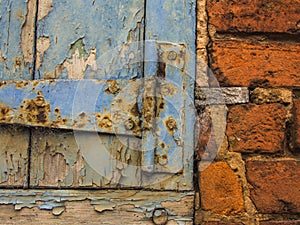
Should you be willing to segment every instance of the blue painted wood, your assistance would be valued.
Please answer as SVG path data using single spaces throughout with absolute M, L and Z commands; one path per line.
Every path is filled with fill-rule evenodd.
M 33 30 L 33 26 L 35 11 L 28 11 L 29 4 L 34 4 L 27 1 L 0 0 L 0 5 L 0 76 L 0 80 L 23 79 L 31 79 L 32 75 L 33 63 L 33 50 L 34 52 L 33 39 L 30 41 L 30 37 L 34 38 Z
M 194 129 L 195 117 L 193 104 L 194 100 L 195 62 L 195 12 L 196 0 L 190 0 L 185 1 L 177 0 L 152 0 L 147 2 L 146 9 L 145 32 L 146 40 L 155 40 L 159 43 L 159 62 L 158 75 L 160 80 L 156 94 L 163 103 L 161 109 L 159 109 L 159 103 L 156 121 L 156 145 L 154 161 L 152 163 L 154 170 L 151 174 L 144 175 L 143 182 L 150 179 L 156 180 L 160 177 L 159 173 L 164 172 L 182 174 L 181 176 L 164 186 L 164 188 L 177 189 L 192 189 L 193 185 L 192 181 L 193 167 L 194 137 Z M 149 164 L 149 157 L 142 158 Z
M 0 123 L 7 123 L 21 124 L 29 126 L 38 126 L 89 131 L 94 131 L 106 133 L 132 135 L 141 136 L 141 131 L 139 124 L 140 119 L 138 109 L 136 107 L 141 81 L 137 80 L 102 81 L 94 80 L 50 80 L 48 81 L 9 81 L 1 83 L 0 92 Z
M 39 54 L 40 63 L 38 63 L 36 74 L 37 79 L 59 78 L 70 79 L 80 79 L 84 78 L 93 79 L 114 79 L 142 77 L 143 65 L 143 46 L 142 42 L 144 29 L 143 25 L 144 15 L 144 0 L 121 0 L 115 1 L 75 0 L 69 1 L 53 0 L 51 9 L 48 5 L 48 11 L 40 10 L 39 13 L 37 28 L 38 43 L 49 43 L 43 54 Z M 41 1 L 40 8 L 45 5 L 47 1 Z

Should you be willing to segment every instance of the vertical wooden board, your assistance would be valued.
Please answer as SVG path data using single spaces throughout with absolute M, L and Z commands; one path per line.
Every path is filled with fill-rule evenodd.
M 49 0 L 39 0 L 39 4 L 37 30 L 37 66 L 36 79 L 42 78 L 46 79 L 53 78 L 82 79 L 82 78 L 107 79 L 129 78 L 142 77 L 143 53 L 143 46 L 141 42 L 143 40 L 144 0 L 115 0 L 111 1 L 101 0 L 75 0 L 71 1 Z
M 149 191 L 136 191 L 132 190 L 122 191 L 81 191 L 63 190 L 59 191 L 43 190 L 15 191 L 5 190 L 0 192 L 0 210 L 1 224 L 87 224 L 91 225 L 106 224 L 132 224 L 139 225 L 156 224 L 179 225 L 193 225 L 194 193 L 192 192 L 183 193 L 169 192 L 159 192 L 154 195 Z
M 28 165 L 29 156 L 28 158 L 29 136 L 29 131 L 27 128 L 23 128 L 15 126 L 1 125 L 0 128 L 0 187 L 27 187 Z
M 164 107 L 158 111 L 156 122 L 157 144 L 153 164 L 155 170 L 143 173 L 143 182 L 148 182 L 149 187 L 154 188 L 161 188 L 163 183 L 163 189 L 169 188 L 179 190 L 186 190 L 193 189 L 193 166 L 194 136 L 193 132 L 195 120 L 194 101 L 195 63 L 195 10 L 196 2 L 193 0 L 182 1 L 178 0 L 153 0 L 147 1 L 146 8 L 145 34 L 146 40 L 155 40 L 159 43 L 158 58 L 159 67 L 157 72 L 157 76 L 160 80 L 158 86 L 158 99 L 165 101 Z M 171 94 L 170 85 L 177 89 Z M 161 174 L 160 173 L 167 173 L 176 174 L 167 176 Z M 161 179 L 161 184 L 154 181 Z M 178 173 L 182 174 L 180 179 L 177 175 Z M 149 183 L 150 179 L 154 183 Z M 173 185 L 174 179 L 177 180 Z
M 0 3 L 0 28 L 1 26 L 0 35 L 0 80 L 23 79 L 31 79 L 33 71 L 34 49 L 34 29 L 36 9 L 36 0 L 21 1 L 1 0 Z
M 30 170 L 30 187 L 79 188 L 98 188 L 109 187 L 113 188 L 118 187 L 140 187 L 140 154 L 138 150 L 140 144 L 138 139 L 86 132 L 78 132 L 74 131 L 64 132 L 59 131 L 37 129 L 33 132 L 32 141 L 31 161 Z

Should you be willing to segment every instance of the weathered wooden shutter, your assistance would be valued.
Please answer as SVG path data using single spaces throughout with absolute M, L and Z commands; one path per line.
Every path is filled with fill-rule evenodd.
M 13 175 L 17 181 L 9 184 L 15 186 L 26 186 L 29 177 L 29 188 L 48 187 L 62 187 L 73 188 L 94 187 L 99 188 L 116 187 L 147 188 L 165 190 L 193 190 L 193 138 L 194 123 L 193 90 L 195 74 L 195 1 L 153 0 L 84 1 L 80 0 L 64 1 L 39 0 L 38 4 L 33 1 L 7 1 L 1 1 L 0 16 L 0 71 L 2 80 L 0 90 L 0 121 L 4 124 L 18 124 L 36 129 L 18 128 L 22 131 L 9 127 L 2 133 L 15 132 L 16 137 L 24 137 L 30 148 L 28 157 L 24 157 L 20 170 L 24 170 L 19 180 L 17 178 L 18 170 Z M 30 171 L 26 173 L 28 163 Z

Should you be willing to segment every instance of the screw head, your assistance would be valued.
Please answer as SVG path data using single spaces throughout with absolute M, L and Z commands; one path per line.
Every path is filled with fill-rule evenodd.
M 176 60 L 177 56 L 177 53 L 174 51 L 170 51 L 168 55 L 168 59 L 173 61 Z
M 155 225 L 166 225 L 168 221 L 168 214 L 166 210 L 167 209 L 161 208 L 156 208 L 153 212 L 153 214 L 152 218 Z
M 133 129 L 135 125 L 133 120 L 132 119 L 128 119 L 130 120 L 125 121 L 124 125 L 127 130 L 132 130 Z

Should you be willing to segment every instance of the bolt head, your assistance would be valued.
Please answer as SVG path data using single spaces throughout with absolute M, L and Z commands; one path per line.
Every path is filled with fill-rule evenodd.
M 163 225 L 167 224 L 168 220 L 168 214 L 166 210 L 167 209 L 162 208 L 158 208 L 153 211 L 153 216 L 152 218 L 155 225 Z
M 177 53 L 174 51 L 170 51 L 168 55 L 168 59 L 173 61 L 176 60 L 177 56 Z

